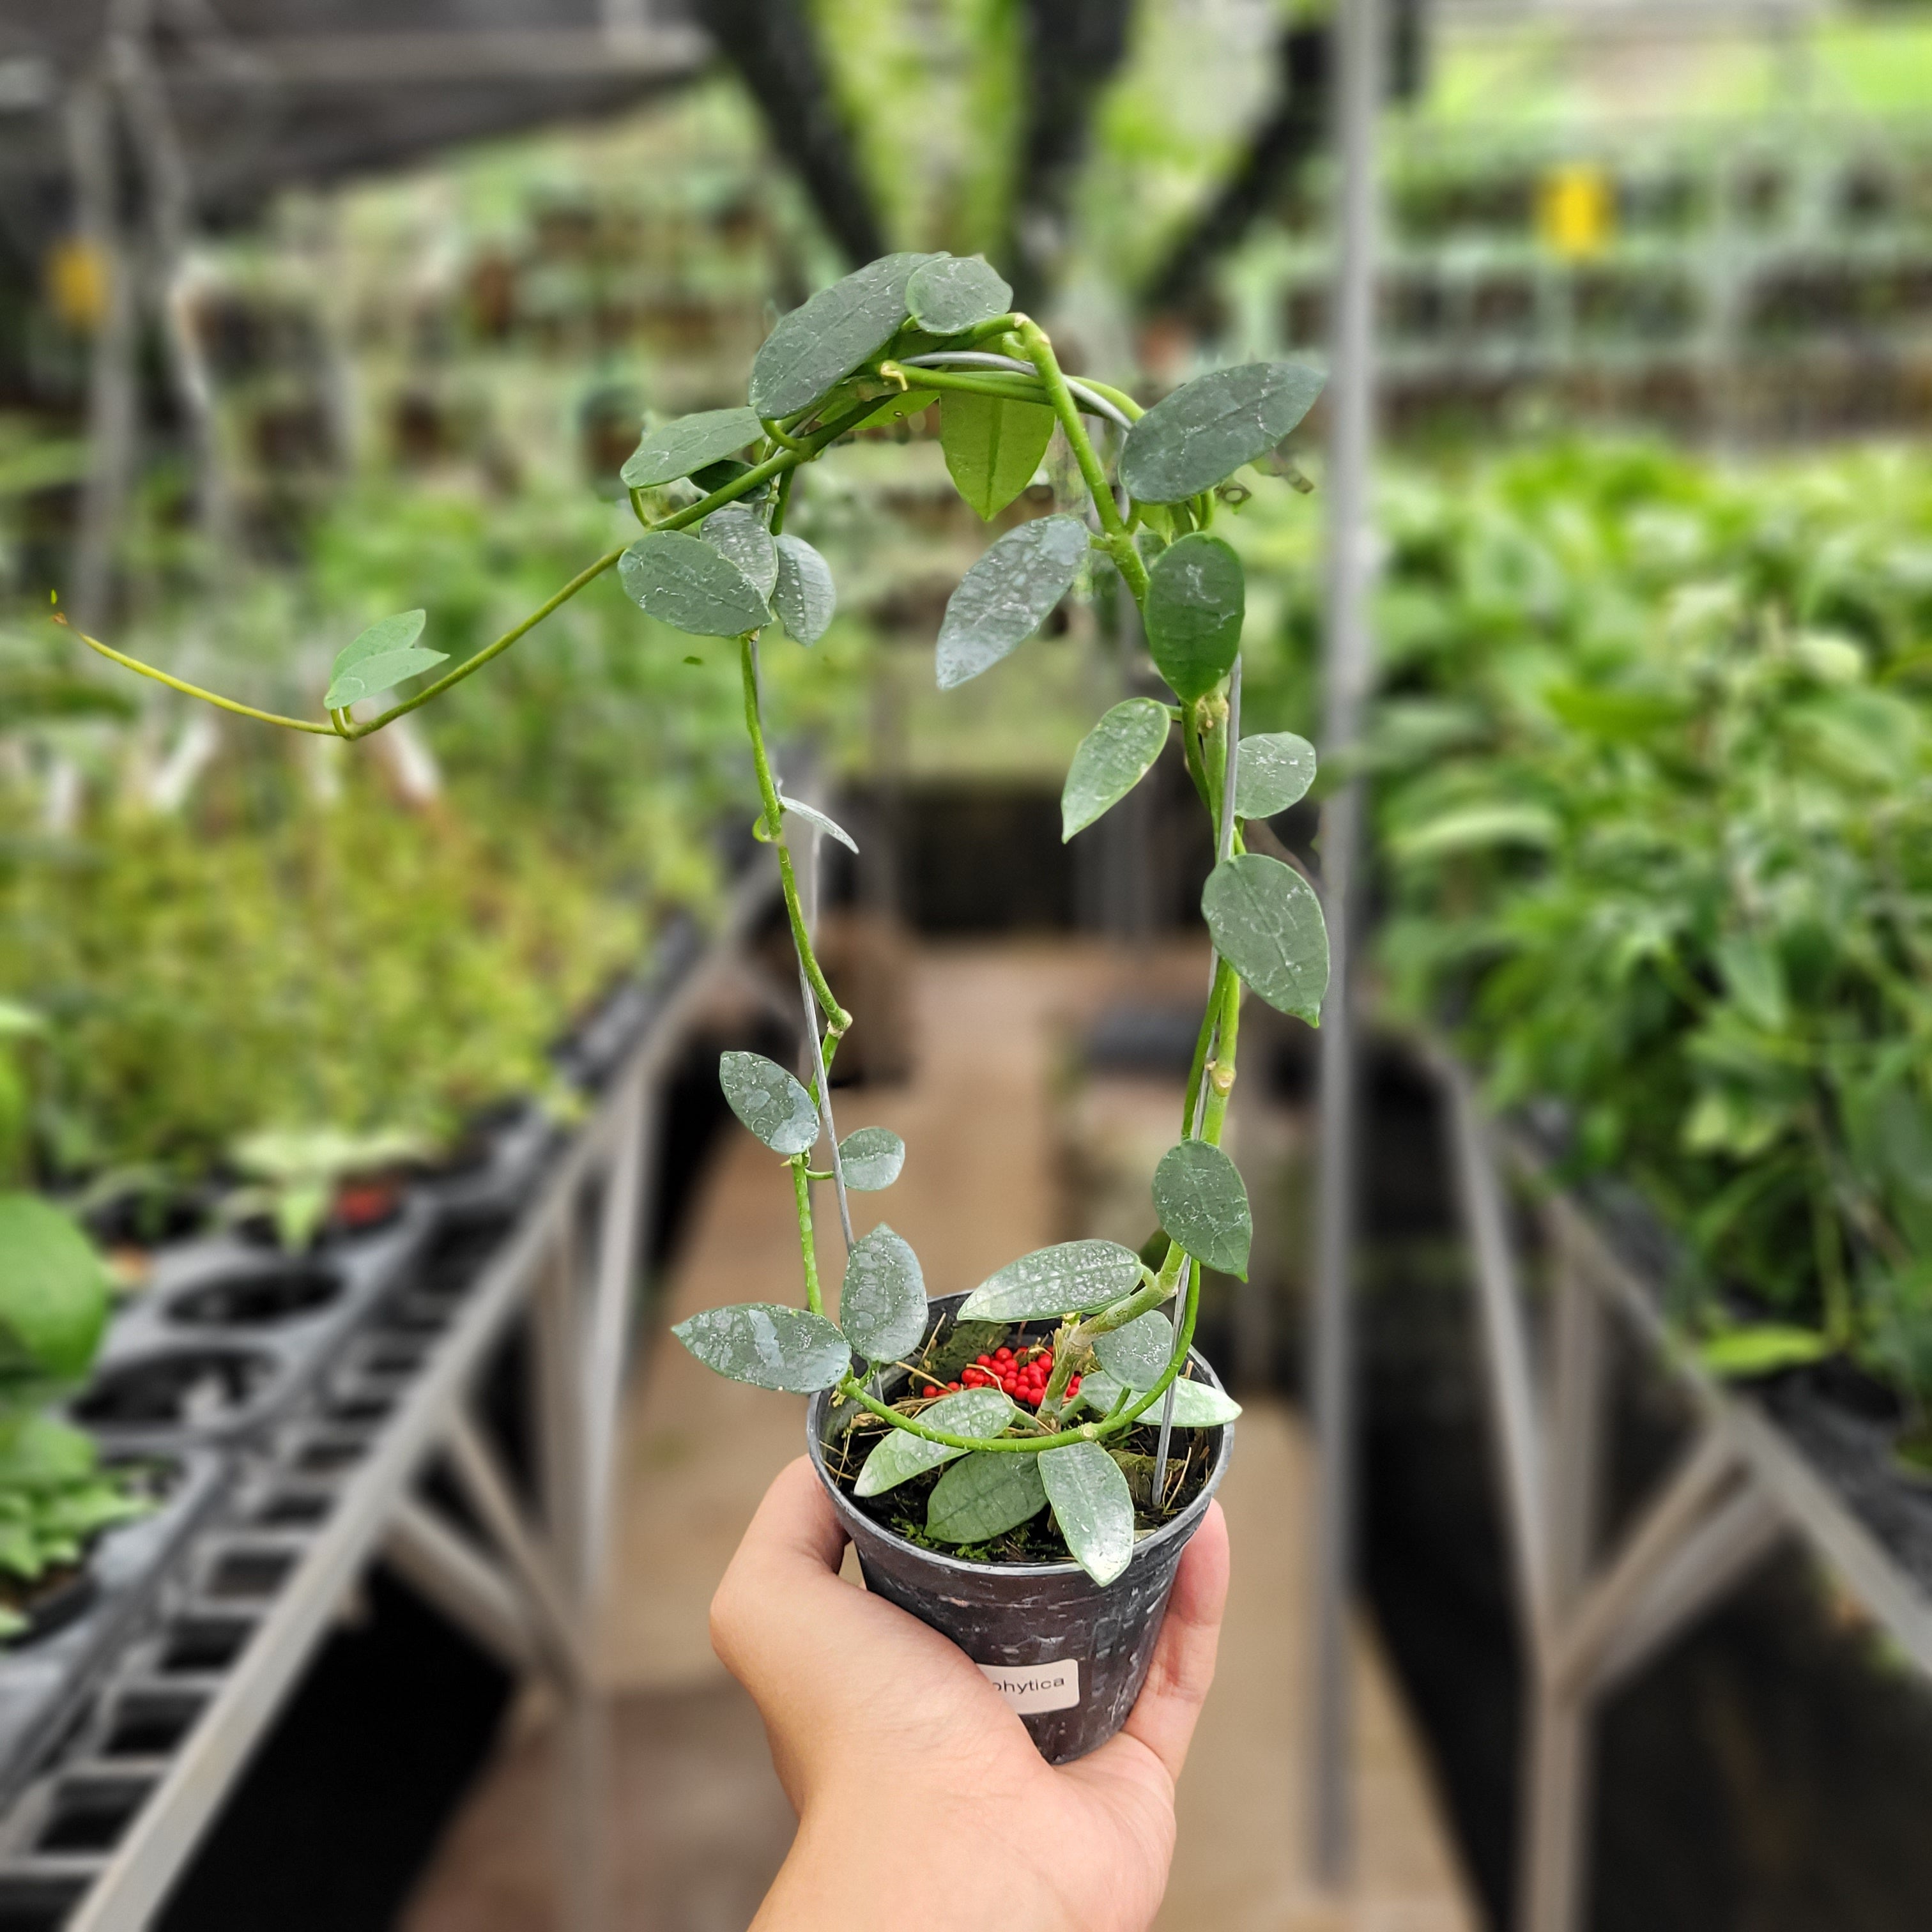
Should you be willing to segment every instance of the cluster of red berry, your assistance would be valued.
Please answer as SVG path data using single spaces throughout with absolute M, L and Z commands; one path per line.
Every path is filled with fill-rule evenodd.
M 962 1380 L 968 1387 L 998 1387 L 1017 1401 L 1036 1408 L 1042 1399 L 1053 1372 L 1054 1359 L 1050 1347 L 1026 1351 L 1017 1357 L 1010 1348 L 1003 1346 L 992 1354 L 982 1354 L 962 1371 Z M 1078 1391 L 1080 1377 L 1070 1377 L 1066 1394 L 1070 1398 Z

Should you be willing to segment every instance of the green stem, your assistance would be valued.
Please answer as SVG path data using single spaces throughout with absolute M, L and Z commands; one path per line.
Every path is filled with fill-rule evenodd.
M 1235 1077 L 1240 991 L 1240 980 L 1225 959 L 1217 959 L 1215 983 L 1220 998 L 1214 1056 L 1205 1070 L 1209 1088 L 1200 1138 L 1212 1144 L 1219 1145 L 1232 1097 Z
M 1225 959 L 1217 957 L 1210 992 L 1192 1058 L 1184 1100 L 1182 1138 L 1193 1138 L 1196 1112 L 1202 1081 L 1207 1077 L 1210 1049 L 1214 1050 L 1215 1065 L 1228 1069 L 1231 1082 L 1234 1056 L 1231 1043 L 1224 1052 L 1214 1046 L 1226 1007 L 1232 1002 L 1238 1011 L 1238 982 L 1233 969 Z M 1206 1135 L 1204 1118 L 1204 1138 L 1219 1138 Z
M 56 619 L 92 650 L 120 665 L 182 694 L 196 698 L 230 712 L 293 730 L 317 735 L 344 736 L 334 723 L 321 723 L 268 712 L 194 686 L 116 650 L 67 623 L 64 618 L 56 615 Z
M 788 1163 L 792 1169 L 797 1220 L 804 1272 L 807 1307 L 812 1313 L 823 1314 L 822 1296 L 815 1253 L 809 1183 L 806 1173 L 807 1155 L 793 1156 Z
M 1017 331 L 1023 353 L 1036 369 L 1092 498 L 1108 551 L 1138 603 L 1144 605 L 1148 589 L 1147 570 L 1126 527 L 1099 457 L 1082 422 L 1080 414 L 1046 333 L 1029 319 L 1024 319 Z
M 539 622 L 619 562 L 628 545 L 609 551 L 574 578 L 533 613 L 437 681 L 369 722 L 352 724 L 346 735 L 355 739 L 365 736 L 423 705 L 472 675 L 519 640 Z
M 764 811 L 765 836 L 776 848 L 782 892 L 796 952 L 814 993 L 827 1018 L 829 1031 L 835 1040 L 850 1027 L 852 1016 L 842 1007 L 829 986 L 813 951 L 798 891 L 794 868 L 783 834 L 783 808 L 772 772 L 763 731 L 759 701 L 755 632 L 747 632 L 740 639 L 744 712 Z

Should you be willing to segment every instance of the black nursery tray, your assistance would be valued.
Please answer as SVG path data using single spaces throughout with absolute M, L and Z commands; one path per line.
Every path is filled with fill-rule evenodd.
M 222 1498 L 233 1473 L 231 1460 L 215 1450 L 198 1447 L 155 1456 L 172 1478 L 151 1514 L 106 1532 L 93 1548 L 84 1574 L 88 1590 L 80 1609 L 43 1636 L 22 1640 L 0 1653 L 0 1811 L 9 1806 L 47 1750 L 84 1706 L 100 1675 L 150 1612 L 190 1537 Z
M 172 1449 L 188 1442 L 234 1440 L 260 1434 L 312 1382 L 415 1261 L 440 1219 L 434 1199 L 412 1190 L 399 1214 L 369 1234 L 337 1240 L 306 1254 L 288 1255 L 230 1236 L 192 1242 L 160 1251 L 148 1287 L 116 1317 L 88 1384 L 70 1405 L 71 1415 L 111 1448 Z

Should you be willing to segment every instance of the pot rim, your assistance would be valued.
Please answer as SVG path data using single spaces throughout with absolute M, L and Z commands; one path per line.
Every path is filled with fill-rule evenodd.
M 860 1526 L 940 1569 L 976 1576 L 998 1575 L 1033 1577 L 1087 1576 L 1084 1568 L 1075 1561 L 1051 1563 L 1006 1563 L 974 1562 L 914 1544 L 885 1523 L 860 1510 L 831 1476 L 826 1463 L 819 1424 L 833 1391 L 821 1389 L 809 1397 L 806 1419 L 808 1455 L 851 1542 L 857 1543 L 855 1526 Z M 1129 1566 L 1167 1541 L 1190 1538 L 1217 1491 L 1227 1467 L 1235 1425 L 1231 1422 L 1215 1427 L 1220 1439 L 1216 1458 L 1201 1490 L 1184 1510 L 1159 1528 L 1136 1538 Z M 1202 1370 L 1212 1387 L 1226 1393 L 1219 1376 L 1198 1349 L 1190 1344 L 1188 1363 Z M 968 1298 L 962 1292 L 929 1298 L 928 1308 L 941 1314 L 950 1312 Z

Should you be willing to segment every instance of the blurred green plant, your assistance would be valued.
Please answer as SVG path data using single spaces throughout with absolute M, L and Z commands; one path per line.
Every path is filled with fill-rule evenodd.
M 1381 608 L 1384 692 L 1360 761 L 1373 774 L 1388 907 L 1378 953 L 1396 1013 L 1454 1028 L 1502 1106 L 1556 1099 L 1566 1108 L 1574 1173 L 1613 1169 L 1635 1181 L 1688 1241 L 1678 1309 L 1720 1372 L 1754 1373 L 1841 1349 L 1932 1400 L 1932 719 L 1924 683 L 1932 658 L 1932 470 L 1919 460 L 1871 452 L 1739 472 L 1643 447 L 1546 448 L 1432 480 L 1403 477 L 1388 492 L 1389 562 Z
M 85 1375 L 98 1346 L 108 1313 L 108 1278 L 101 1262 L 71 1220 L 36 1195 L 0 1192 L 0 1639 L 15 1636 L 28 1628 L 36 1586 L 82 1561 L 90 1540 L 106 1528 L 142 1514 L 149 1507 L 138 1472 L 103 1468 L 91 1438 L 45 1412 L 49 1400 Z

